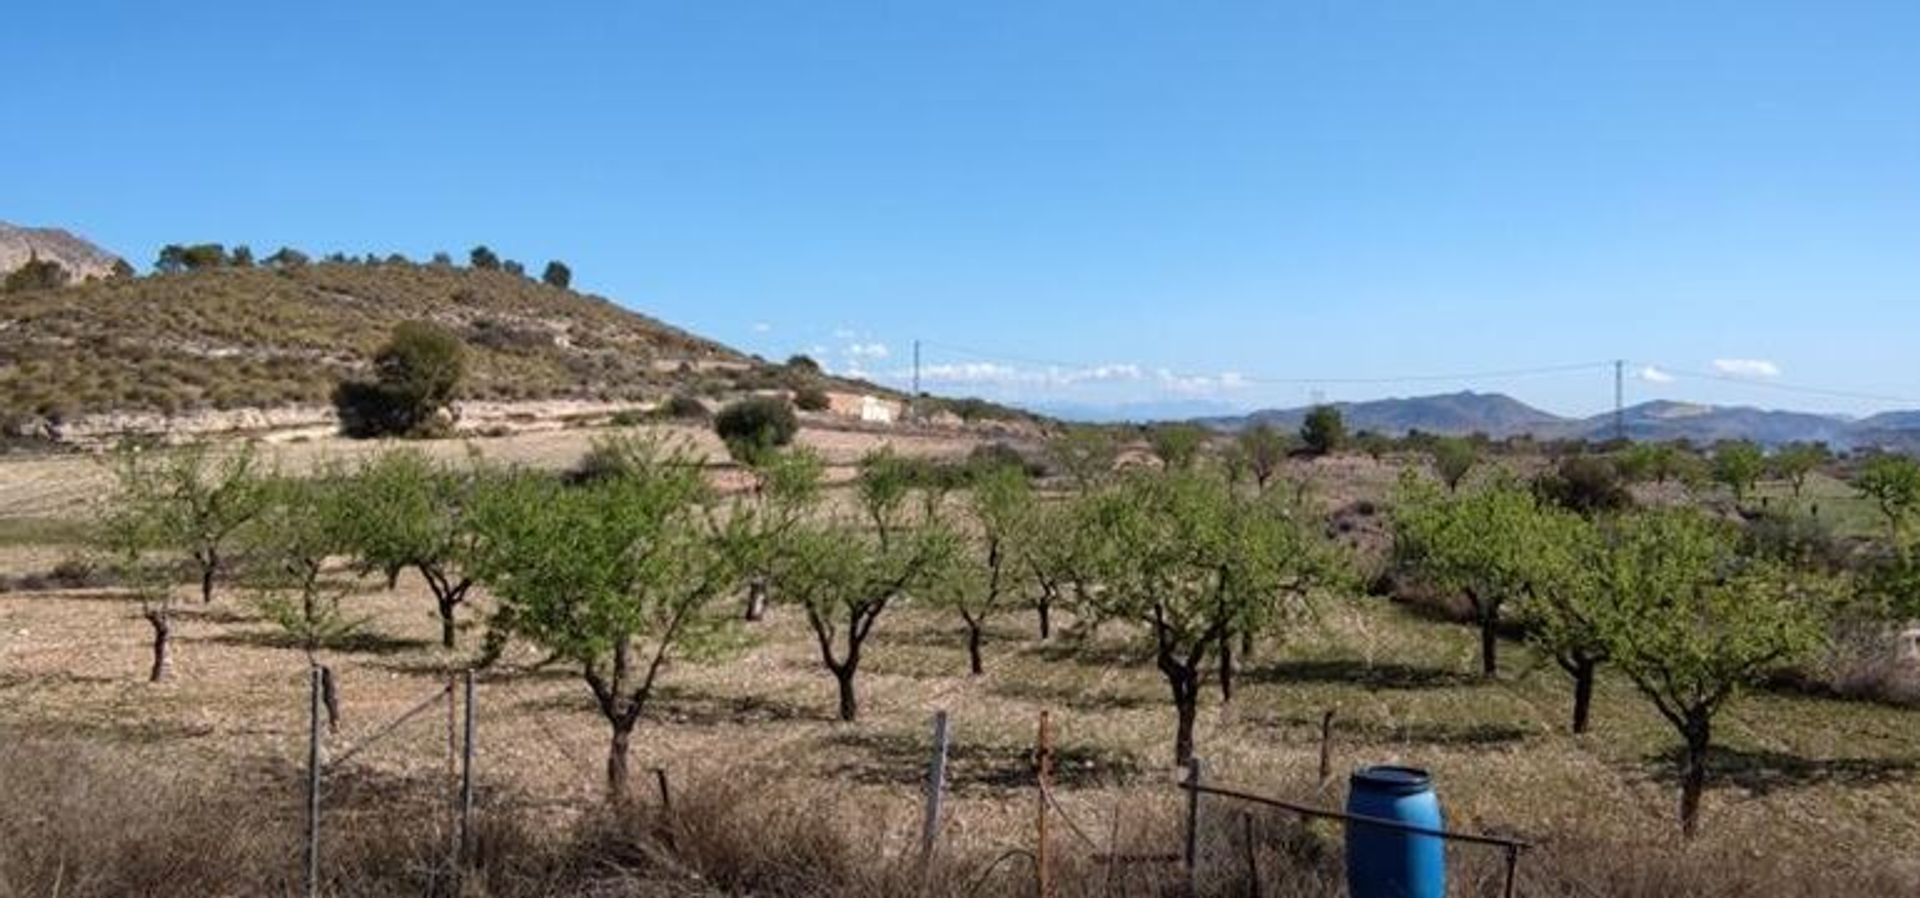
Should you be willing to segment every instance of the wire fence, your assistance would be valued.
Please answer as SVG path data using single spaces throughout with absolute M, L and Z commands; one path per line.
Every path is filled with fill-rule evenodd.
M 1122 841 L 1119 806 L 1104 839 L 1097 837 L 1061 803 L 1052 779 L 1055 756 L 1051 715 L 1042 710 L 1032 756 L 1034 823 L 1031 844 L 1011 847 L 981 873 L 975 891 L 998 871 L 1018 871 L 1005 862 L 1023 857 L 1034 878 L 1035 894 L 1048 898 L 1054 894 L 1053 874 L 1059 861 L 1055 843 L 1064 838 L 1106 870 L 1109 883 L 1118 869 L 1143 865 L 1174 867 L 1185 877 L 1187 893 L 1197 894 L 1196 877 L 1206 856 L 1204 838 L 1221 839 L 1222 827 L 1202 825 L 1212 802 L 1272 809 L 1305 819 L 1331 820 L 1346 828 L 1365 827 L 1495 849 L 1504 853 L 1503 896 L 1513 896 L 1519 863 L 1531 842 L 1513 837 L 1428 827 L 1289 800 L 1203 779 L 1204 765 L 1195 758 L 1176 787 L 1184 806 L 1180 844 L 1163 851 L 1128 851 Z M 434 740 L 446 763 L 438 788 L 446 807 L 447 867 L 456 879 L 474 857 L 474 820 L 483 811 L 478 800 L 481 685 L 471 670 L 449 675 L 446 683 L 331 752 L 334 690 L 329 670 L 315 664 L 310 680 L 306 797 L 304 895 L 323 895 L 328 784 L 374 747 L 388 742 L 444 709 L 444 743 Z M 946 798 L 950 784 L 949 754 L 955 730 L 950 713 L 939 709 L 932 718 L 919 849 L 920 864 L 931 865 L 952 816 Z M 1265 894 L 1253 815 L 1242 813 L 1237 840 L 1250 895 Z M 575 747 L 536 717 L 534 728 L 548 752 L 572 765 L 593 766 Z M 673 813 L 673 793 L 667 768 L 648 767 L 662 812 Z M 520 695 L 517 685 L 504 678 L 483 681 L 510 696 Z M 1321 780 L 1327 780 L 1327 746 L 1321 750 Z M 787 739 L 761 749 L 761 753 L 780 750 Z M 488 800 L 504 805 L 504 794 Z M 1055 824 L 1064 827 L 1064 835 L 1056 835 Z

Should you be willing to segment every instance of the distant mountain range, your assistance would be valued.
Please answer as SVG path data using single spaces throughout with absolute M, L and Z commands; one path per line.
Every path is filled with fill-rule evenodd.
M 1832 415 L 1655 400 L 1628 407 L 1622 413 L 1626 434 L 1635 440 L 1689 440 L 1705 443 L 1723 439 L 1748 439 L 1768 445 L 1821 440 L 1838 449 L 1872 445 L 1894 448 L 1920 448 L 1920 411 L 1892 411 L 1857 420 Z M 1498 393 L 1461 392 L 1429 396 L 1337 403 L 1350 431 L 1367 430 L 1399 436 L 1411 430 L 1452 435 L 1483 433 L 1496 438 L 1526 434 L 1545 439 L 1560 438 L 1606 439 L 1616 434 L 1613 412 L 1582 418 L 1561 417 Z M 1201 417 L 1198 422 L 1217 429 L 1234 430 L 1262 422 L 1290 430 L 1299 427 L 1309 407 L 1255 411 L 1246 415 Z

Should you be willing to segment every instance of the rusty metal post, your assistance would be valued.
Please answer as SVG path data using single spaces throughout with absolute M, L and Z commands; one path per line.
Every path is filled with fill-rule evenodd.
M 470 669 L 465 672 L 464 685 L 464 737 L 461 767 L 459 836 L 460 840 L 460 859 L 463 864 L 471 861 L 473 845 L 472 840 L 472 815 L 474 804 L 474 766 L 476 750 L 476 697 L 474 672 Z
M 1194 894 L 1196 881 L 1197 837 L 1200 790 L 1203 764 L 1200 758 L 1195 757 L 1190 760 L 1186 778 L 1187 790 L 1186 822 L 1183 857 L 1189 895 Z
M 323 710 L 323 669 L 316 665 L 310 668 L 310 700 L 306 821 L 305 896 L 315 898 L 319 891 L 319 832 L 321 808 L 322 756 L 320 727 Z
M 1328 709 L 1323 714 L 1320 730 L 1319 778 L 1320 784 L 1325 785 L 1331 777 L 1331 728 L 1335 713 L 1335 709 Z

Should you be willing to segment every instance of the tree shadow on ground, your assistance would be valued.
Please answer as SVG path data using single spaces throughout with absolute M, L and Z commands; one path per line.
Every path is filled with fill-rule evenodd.
M 0 671 L 0 690 L 24 687 L 46 687 L 58 685 L 100 685 L 127 682 L 127 678 L 105 675 L 80 674 L 69 671 L 52 671 L 40 673 L 30 673 L 19 671 Z
M 830 722 L 834 719 L 824 708 L 798 704 L 782 699 L 756 695 L 738 696 L 721 695 L 681 686 L 661 686 L 649 701 L 643 716 L 646 721 L 664 724 L 702 726 L 767 724 L 797 721 Z
M 1374 745 L 1419 744 L 1442 746 L 1490 746 L 1523 742 L 1536 732 L 1511 724 L 1479 722 L 1452 723 L 1435 721 L 1388 722 L 1345 718 L 1335 715 L 1332 728 L 1334 743 Z M 1286 730 L 1303 729 L 1312 733 L 1311 741 L 1317 742 L 1321 720 L 1316 716 L 1289 714 L 1253 718 L 1246 721 L 1251 726 Z
M 923 627 L 884 634 L 885 641 L 890 645 L 952 650 L 958 654 L 966 651 L 967 631 L 963 624 L 957 622 L 949 627 Z M 1028 641 L 1033 635 L 1029 632 L 1015 629 L 1000 623 L 987 625 L 983 632 L 983 648 L 991 654 L 995 646 L 1004 646 Z
M 995 683 L 990 689 L 994 694 L 1049 707 L 1061 707 L 1079 711 L 1129 710 L 1169 703 L 1170 699 L 1163 697 L 1153 697 L 1024 680 Z
M 1259 683 L 1327 683 L 1359 686 L 1371 690 L 1413 690 L 1450 689 L 1483 685 L 1486 681 L 1480 677 L 1443 669 L 1388 662 L 1366 664 L 1362 659 L 1285 660 L 1251 666 L 1241 673 L 1242 680 Z
M 260 623 L 264 618 L 256 614 L 249 614 L 235 609 L 199 604 L 187 606 L 176 606 L 171 613 L 173 617 L 183 620 L 212 624 L 232 625 Z
M 358 632 L 328 639 L 320 646 L 321 650 L 351 654 L 392 655 L 425 650 L 436 643 L 424 639 L 395 637 L 369 632 Z M 214 635 L 196 640 L 215 644 L 294 650 L 303 649 L 303 643 L 297 638 L 282 632 L 264 630 Z
M 835 734 L 827 739 L 832 746 L 854 750 L 860 756 L 837 767 L 832 773 L 868 785 L 920 786 L 926 782 L 932 746 L 927 736 L 849 731 Z M 961 739 L 950 744 L 947 769 L 949 789 L 955 792 L 986 792 L 1031 789 L 1036 783 L 1033 747 L 984 744 Z M 1084 745 L 1067 745 L 1054 748 L 1053 784 L 1060 788 L 1087 788 L 1127 784 L 1139 778 L 1142 768 L 1138 759 L 1130 753 Z
M 1920 757 L 1865 757 L 1812 759 L 1785 752 L 1715 746 L 1708 751 L 1708 788 L 1734 785 L 1761 797 L 1781 790 L 1821 786 L 1861 788 L 1912 780 L 1920 777 Z M 1678 784 L 1684 747 L 1676 745 L 1668 749 L 1645 756 L 1644 762 L 1653 766 L 1652 778 L 1663 783 Z
M 1023 653 L 1052 664 L 1070 664 L 1101 669 L 1148 664 L 1152 659 L 1152 647 L 1135 642 L 1101 640 L 1097 641 L 1066 635 L 1057 635 L 1053 640 L 1023 648 Z

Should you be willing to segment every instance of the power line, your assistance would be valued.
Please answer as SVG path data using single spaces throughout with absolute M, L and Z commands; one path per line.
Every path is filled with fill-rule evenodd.
M 1786 392 L 1833 398 L 1920 405 L 1920 398 L 1909 397 L 1800 385 L 1776 381 L 1676 368 L 1654 363 L 1645 363 L 1651 368 L 1662 374 L 1681 378 L 1712 381 Z
M 1283 377 L 1238 374 L 1238 380 L 1248 384 L 1271 385 L 1357 385 L 1501 379 L 1602 369 L 1614 365 L 1614 361 L 1593 361 L 1558 365 L 1474 371 L 1440 374 L 1436 373 L 1393 376 L 1355 377 Z M 1043 359 L 1005 353 L 991 352 L 939 342 L 922 340 L 921 345 L 984 360 L 1014 363 L 1061 369 L 1096 369 L 1110 366 Z M 1176 377 L 1218 377 L 1214 374 L 1157 369 Z

